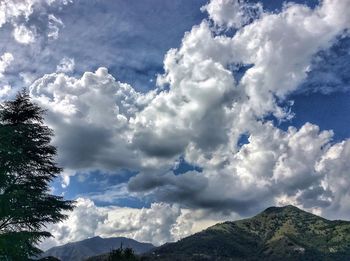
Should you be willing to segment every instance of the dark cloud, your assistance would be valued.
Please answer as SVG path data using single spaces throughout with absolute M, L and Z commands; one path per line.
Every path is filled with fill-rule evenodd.
M 164 175 L 151 175 L 139 174 L 135 177 L 131 178 L 128 184 L 129 190 L 133 192 L 141 192 L 152 191 L 156 198 L 156 201 L 160 201 L 170 203 L 177 203 L 181 202 L 181 205 L 187 208 L 196 209 L 207 209 L 211 211 L 218 211 L 226 214 L 232 211 L 239 213 L 244 216 L 255 213 L 259 209 L 264 207 L 268 201 L 272 199 L 271 195 L 267 194 L 264 196 L 248 198 L 236 197 L 228 198 L 220 193 L 224 188 L 220 187 L 220 184 L 217 184 L 212 188 L 208 182 L 214 182 L 198 172 L 189 172 L 177 176 L 172 173 L 168 173 Z M 232 189 L 236 189 L 234 184 L 232 184 Z
M 63 123 L 60 128 L 55 131 L 56 136 L 61 137 L 57 145 L 60 152 L 59 157 L 59 161 L 62 166 L 66 166 L 73 169 L 77 169 L 84 168 L 88 165 L 93 164 L 100 160 L 97 155 L 101 154 L 105 150 L 112 146 L 112 140 L 113 134 L 107 129 L 101 128 L 97 126 L 91 126 L 90 128 L 86 128 L 86 126 L 75 123 L 67 125 Z
M 174 129 L 175 130 L 170 130 L 165 133 L 158 134 L 156 129 L 152 132 L 146 131 L 141 131 L 136 134 L 133 138 L 133 145 L 135 149 L 139 149 L 147 155 L 153 157 L 167 158 L 176 156 L 182 154 L 184 149 L 188 143 L 187 137 L 182 133 Z

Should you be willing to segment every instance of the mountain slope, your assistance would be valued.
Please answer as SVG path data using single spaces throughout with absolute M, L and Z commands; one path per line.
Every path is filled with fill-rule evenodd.
M 215 225 L 203 231 L 183 239 L 175 243 L 169 243 L 155 249 L 147 256 L 149 260 L 350 260 L 350 222 L 342 221 L 330 221 L 304 211 L 292 206 L 280 207 L 282 208 L 273 207 L 269 208 L 252 218 L 231 222 L 227 222 Z
M 94 256 L 106 253 L 113 249 L 119 248 L 121 244 L 125 247 L 129 247 L 133 249 L 137 254 L 141 254 L 151 250 L 154 246 L 148 243 L 141 243 L 137 241 L 123 237 L 109 238 L 94 237 L 85 240 L 66 244 L 62 246 L 54 247 L 48 250 L 44 253 L 42 257 L 51 256 L 57 257 L 62 261 L 78 261 L 86 259 L 88 257 Z

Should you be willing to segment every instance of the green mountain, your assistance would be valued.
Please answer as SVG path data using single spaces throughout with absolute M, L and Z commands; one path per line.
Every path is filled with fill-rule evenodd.
M 284 207 L 272 207 L 251 218 L 232 222 L 226 222 L 215 225 L 203 231 L 183 239 L 175 243 L 169 243 L 155 249 L 143 259 L 146 260 L 343 260 L 350 260 L 350 222 L 342 221 L 331 221 L 301 210 L 292 206 Z

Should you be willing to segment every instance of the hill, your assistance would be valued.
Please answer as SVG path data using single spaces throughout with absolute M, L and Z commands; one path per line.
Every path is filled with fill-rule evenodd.
M 125 247 L 129 247 L 133 249 L 136 254 L 142 254 L 151 250 L 154 246 L 148 243 L 141 243 L 132 239 L 122 237 L 108 238 L 95 237 L 87 239 L 81 241 L 70 243 L 60 246 L 51 248 L 44 253 L 41 257 L 53 256 L 58 258 L 62 261 L 79 261 L 84 260 L 89 257 L 100 255 L 108 252 L 113 249 L 119 248 L 121 244 Z
M 226 222 L 215 225 L 203 231 L 183 239 L 175 243 L 169 243 L 155 249 L 145 257 L 148 260 L 350 260 L 350 222 L 344 221 L 331 221 L 301 210 L 293 206 L 287 206 L 285 207 L 272 207 L 251 218 L 232 222 Z

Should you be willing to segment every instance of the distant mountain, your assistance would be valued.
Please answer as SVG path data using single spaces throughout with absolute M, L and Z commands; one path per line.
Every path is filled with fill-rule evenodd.
M 346 260 L 350 260 L 350 222 L 342 221 L 330 221 L 304 211 L 292 206 L 274 207 L 269 208 L 252 218 L 231 222 L 227 222 L 215 225 L 203 231 L 183 239 L 175 243 L 169 243 L 154 249 L 152 252 L 146 255 L 146 260 L 246 260 L 285 260 L 337 260 L 341 261 Z
M 113 249 L 119 248 L 122 245 L 124 248 L 129 247 L 133 249 L 136 254 L 141 254 L 150 251 L 154 246 L 148 243 L 141 243 L 132 239 L 122 237 L 108 238 L 95 237 L 87 239 L 81 241 L 70 243 L 60 246 L 51 248 L 44 253 L 41 257 L 53 256 L 58 258 L 62 261 L 80 261 L 84 260 L 89 257 L 94 256 L 100 255 L 108 252 Z

